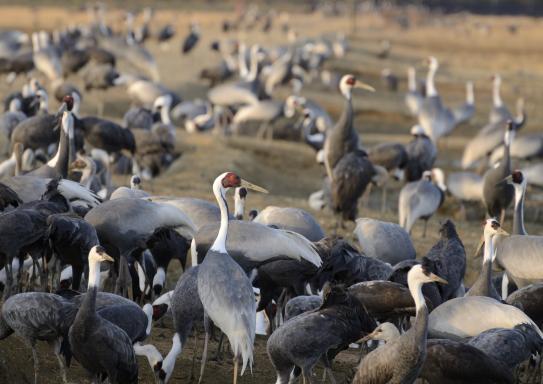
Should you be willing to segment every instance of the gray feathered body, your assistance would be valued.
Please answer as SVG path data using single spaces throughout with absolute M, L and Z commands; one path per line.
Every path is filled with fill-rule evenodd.
M 182 347 L 184 346 L 192 331 L 193 326 L 196 324 L 203 324 L 204 313 L 204 309 L 198 293 L 198 274 L 199 266 L 193 266 L 181 275 L 177 283 L 173 294 L 171 298 L 171 308 L 175 332 L 179 334 Z
M 499 362 L 473 346 L 464 343 L 451 340 L 441 339 L 428 340 L 427 349 L 427 357 L 421 372 L 420 376 L 431 383 L 448 384 L 508 384 L 513 383 L 513 377 L 506 367 Z
M 132 343 L 144 341 L 147 336 L 146 331 L 148 324 L 148 319 L 144 311 L 136 305 L 126 304 L 121 305 L 108 306 L 101 309 L 97 310 L 97 314 L 104 319 L 107 320 L 121 329 L 128 335 Z
M 373 164 L 379 165 L 385 168 L 389 171 L 396 169 L 403 169 L 408 161 L 408 155 L 404 145 L 399 143 L 382 143 L 371 147 L 368 151 L 368 157 Z
M 358 149 L 359 145 L 359 141 L 358 134 L 354 128 L 353 117 L 353 111 L 352 102 L 350 99 L 346 99 L 344 108 L 342 114 L 333 129 L 328 132 L 326 138 L 324 146 L 324 151 L 327 163 L 332 171 L 338 162 L 348 153 Z
M 35 150 L 39 148 L 43 149 L 47 151 L 48 145 L 58 142 L 59 136 L 60 134 L 58 129 L 54 129 L 60 124 L 60 116 L 48 114 L 40 114 L 21 121 L 14 129 L 11 138 L 12 144 L 19 142 L 23 144 L 25 149 L 28 148 Z
M 248 362 L 252 367 L 256 320 L 256 303 L 251 283 L 244 271 L 227 253 L 222 253 L 209 249 L 204 260 L 200 265 L 197 278 L 199 296 L 206 313 L 216 326 L 220 328 L 227 336 L 235 356 L 240 356 L 243 360 L 243 372 Z
M 318 308 L 322 305 L 322 299 L 319 295 L 307 296 L 297 296 L 293 298 L 288 301 L 285 307 L 285 313 L 284 320 L 286 321 L 290 319 L 303 313 L 308 312 L 314 310 Z
M 407 259 L 415 259 L 416 252 L 408 233 L 402 227 L 397 224 L 381 221 L 369 218 L 361 218 L 356 220 L 356 227 L 353 232 L 357 238 L 364 253 L 368 256 L 391 264 L 392 265 Z
M 409 182 L 419 180 L 422 176 L 423 172 L 432 168 L 435 162 L 437 155 L 437 149 L 434 143 L 425 135 L 417 135 L 406 145 L 407 161 L 405 168 L 405 179 Z
M 73 355 L 84 368 L 93 376 L 106 374 L 112 384 L 137 383 L 138 379 L 138 367 L 131 340 L 125 331 L 97 314 L 95 310 L 95 304 L 97 291 L 96 287 L 91 287 L 83 300 L 69 333 L 69 338 Z
M 287 383 L 290 373 L 295 366 L 300 367 L 304 373 L 310 373 L 315 364 L 323 357 L 333 357 L 337 353 L 362 336 L 370 332 L 375 328 L 376 324 L 369 316 L 361 303 L 348 293 L 340 291 L 338 287 L 333 287 L 331 292 L 325 296 L 323 304 L 318 310 L 308 312 L 292 318 L 276 329 L 267 341 L 267 351 L 278 376 L 278 383 Z
M 430 181 L 421 179 L 421 180 L 408 183 L 400 191 L 398 211 L 399 211 L 399 224 L 409 232 L 416 221 L 421 218 L 427 220 L 434 214 L 441 205 L 444 199 L 444 194 L 439 188 Z
M 365 152 L 359 150 L 355 150 L 346 154 L 338 161 L 333 169 L 332 180 L 330 188 L 331 208 L 337 214 L 341 214 L 344 220 L 355 220 L 358 213 L 357 204 L 358 206 L 358 200 L 362 195 L 376 173 L 372 163 L 368 158 Z
M 489 169 L 483 176 L 483 201 L 487 211 L 487 214 L 491 217 L 499 217 L 502 211 L 509 207 L 514 197 L 514 187 L 507 183 L 501 181 L 511 174 L 511 164 L 508 145 L 506 146 L 504 156 L 497 167 Z
M 519 324 L 512 329 L 502 328 L 496 328 L 485 331 L 469 340 L 468 344 L 481 350 L 491 357 L 499 361 L 506 366 L 512 369 L 532 356 L 539 353 L 543 350 L 543 340 L 530 324 Z
M 77 307 L 69 301 L 58 295 L 54 294 L 38 292 L 30 292 L 13 295 L 2 305 L 2 317 L 6 324 L 19 336 L 33 344 L 38 340 L 45 341 L 53 341 L 62 337 L 67 337 L 68 331 L 75 317 L 77 311 Z

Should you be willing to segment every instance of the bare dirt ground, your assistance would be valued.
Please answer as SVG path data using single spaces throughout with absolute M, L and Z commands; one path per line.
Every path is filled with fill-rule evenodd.
M 543 99 L 542 20 L 529 18 L 498 17 L 411 15 L 420 25 L 404 32 L 383 17 L 371 14 L 359 18 L 357 33 L 349 38 L 350 51 L 344 59 L 332 60 L 326 66 L 341 73 L 354 73 L 378 88 L 375 94 L 355 94 L 356 122 L 364 146 L 387 140 L 408 141 L 410 128 L 415 122 L 404 109 L 405 71 L 408 65 L 416 65 L 419 77 L 425 73 L 422 60 L 431 53 L 442 61 L 436 83 L 447 105 L 454 106 L 463 102 L 465 80 L 474 80 L 476 89 L 477 114 L 472 122 L 461 127 L 440 145 L 438 164 L 447 171 L 455 169 L 462 149 L 470 136 L 486 123 L 490 104 L 490 75 L 496 71 L 502 74 L 504 99 L 512 109 L 517 96 L 525 97 L 529 120 L 525 131 L 541 131 L 543 112 L 540 107 Z M 263 142 L 250 138 L 221 138 L 213 136 L 188 135 L 179 131 L 179 147 L 184 154 L 170 169 L 144 188 L 156 194 L 190 196 L 212 199 L 210 184 L 216 175 L 226 170 L 236 171 L 245 178 L 269 189 L 270 195 L 250 194 L 247 207 L 261 209 L 268 205 L 295 206 L 308 209 L 307 196 L 320 187 L 321 169 L 315 164 L 313 151 L 303 144 L 283 141 Z M 162 9 L 157 12 L 157 26 L 174 21 L 178 33 L 167 52 L 152 43 L 148 46 L 156 56 L 164 83 L 187 99 L 205 96 L 206 85 L 196 79 L 203 65 L 213 65 L 219 58 L 208 49 L 211 41 L 220 37 L 220 22 L 233 14 L 217 10 L 207 11 L 199 7 L 191 11 Z M 427 238 L 422 238 L 422 224 L 417 224 L 412 234 L 419 258 L 423 256 L 436 241 L 439 221 L 451 216 L 455 220 L 470 259 L 467 282 L 471 282 L 480 267 L 470 258 L 481 234 L 480 220 L 485 216 L 481 208 L 471 207 L 468 222 L 461 216 L 459 203 L 448 197 L 440 213 L 430 220 Z M 64 26 L 86 20 L 84 12 L 53 7 L 31 9 L 13 6 L 0 8 L 0 27 L 28 30 Z M 0 343 L 0 383 L 32 383 L 31 349 L 12 336 Z M 333 18 L 293 13 L 290 21 L 303 37 L 350 31 L 351 19 L 344 17 Z M 130 102 L 122 88 L 85 95 L 82 114 L 96 114 L 98 99 L 105 99 L 105 116 L 119 121 Z M 240 383 L 274 382 L 275 374 L 265 352 L 265 338 L 257 337 L 253 374 L 248 372 L 240 379 Z M 361 207 L 359 215 L 397 221 L 396 202 L 400 184 L 392 185 L 386 213 L 380 213 L 380 193 L 374 190 L 368 207 Z M 341 99 L 338 93 L 317 85 L 308 85 L 303 93 L 326 107 L 335 118 L 340 113 Z M 225 383 L 231 381 L 232 364 L 227 353 L 221 362 L 209 361 L 204 381 L 208 383 Z M 202 41 L 191 55 L 182 57 L 179 52 L 180 43 L 191 20 L 199 21 L 203 34 Z M 40 345 L 41 383 L 60 383 L 57 364 L 47 345 Z M 539 211 L 541 207 L 540 191 L 528 190 L 529 216 L 527 226 L 528 233 L 543 233 Z M 188 382 L 194 342 L 192 338 L 177 361 L 172 382 Z M 166 356 L 171 344 L 171 320 L 156 325 L 149 340 Z M 258 42 L 266 48 L 284 42 L 287 38 L 275 28 L 269 36 L 257 31 L 239 34 L 247 43 Z M 355 364 L 357 352 L 353 350 L 341 353 L 334 364 L 337 379 L 343 383 Z M 378 75 L 385 66 L 401 77 L 400 92 L 392 93 L 385 90 Z M 383 38 L 392 41 L 392 54 L 386 61 L 375 58 Z M 75 361 L 69 371 L 69 379 L 76 383 L 88 383 L 81 368 Z M 330 233 L 335 224 L 329 212 L 314 212 L 322 226 Z M 152 383 L 153 377 L 146 361 L 140 359 L 140 383 Z M 173 263 L 169 275 L 169 289 L 173 289 L 180 270 Z M 0 81 L 0 96 L 20 86 L 24 79 L 19 79 L 11 87 Z M 120 12 L 112 11 L 109 20 L 120 26 Z M 511 34 L 506 27 L 513 23 L 519 26 L 517 34 Z M 277 97 L 284 97 L 290 91 L 286 88 L 278 90 Z M 128 183 L 128 177 L 115 179 L 119 185 Z M 352 225 L 343 235 L 352 239 Z M 210 356 L 215 354 L 217 344 L 212 342 Z M 201 336 L 198 342 L 199 356 L 203 342 Z

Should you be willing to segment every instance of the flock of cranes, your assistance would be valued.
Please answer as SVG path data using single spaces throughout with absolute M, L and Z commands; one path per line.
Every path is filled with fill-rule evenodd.
M 27 76 L 21 89 L 5 95 L 0 127 L 7 143 L 0 169 L 0 284 L 3 296 L 0 314 L 0 341 L 14 334 L 32 348 L 33 382 L 38 384 L 42 375 L 36 344 L 45 340 L 56 358 L 62 383 L 71 382 L 73 359 L 84 369 L 92 382 L 137 383 L 142 372 L 136 356 L 145 357 L 156 383 L 176 382 L 174 369 L 192 334 L 205 333 L 198 382 L 215 373 L 205 370 L 210 341 L 216 335 L 231 348 L 234 384 L 255 362 L 255 335 L 267 334 L 266 351 L 279 383 L 316 382 L 315 368 L 322 363 L 325 379 L 335 383 L 334 358 L 354 344 L 362 350 L 354 371 L 346 378 L 354 383 L 414 383 L 418 378 L 430 383 L 514 383 L 521 367 L 537 377 L 543 343 L 543 283 L 543 237 L 526 233 L 524 215 L 527 184 L 542 185 L 540 164 L 528 162 L 543 156 L 542 134 L 516 135 L 527 121 L 522 99 L 514 118 L 500 96 L 501 76 L 493 76 L 493 102 L 488 122 L 465 147 L 460 163 L 463 170 L 447 174 L 439 167 L 441 142 L 475 115 L 474 83 L 467 82 L 465 104 L 449 109 L 439 94 L 435 79 L 440 65 L 437 58 L 429 56 L 423 90 L 417 82 L 415 67 L 407 68 L 408 88 L 405 98 L 406 109 L 417 123 L 409 130 L 410 142 L 383 142 L 371 147 L 365 146 L 353 104 L 357 88 L 371 93 L 376 90 L 351 73 L 333 79 L 325 64 L 349 51 L 347 37 L 301 38 L 286 16 L 249 7 L 236 19 L 223 22 L 223 33 L 260 27 L 267 34 L 278 21 L 288 42 L 281 46 L 248 45 L 241 39 L 221 39 L 210 45 L 222 61 L 215 67 L 202 68 L 201 78 L 210 82 L 206 100 L 185 100 L 160 80 L 159 66 L 144 44 L 154 38 L 166 49 L 176 32 L 170 24 L 158 30 L 152 9 L 144 9 L 142 26 L 136 26 L 134 13 L 126 12 L 124 30 L 111 29 L 104 5 L 89 6 L 90 23 L 47 32 L 6 31 L 0 34 L 0 68 L 11 85 L 17 77 Z M 194 134 L 254 136 L 258 139 L 295 136 L 314 149 L 322 174 L 322 189 L 308 197 L 311 209 L 331 211 L 336 228 L 331 235 L 310 212 L 298 207 L 271 206 L 245 213 L 250 194 L 269 192 L 226 169 L 210 183 L 209 201 L 188 196 L 155 195 L 143 187 L 179 159 L 179 129 Z M 482 257 L 480 275 L 469 287 L 466 279 L 467 253 L 455 223 L 448 219 L 440 223 L 438 240 L 425 255 L 417 254 L 412 229 L 422 219 L 425 227 L 450 194 L 460 201 L 479 201 L 487 214 L 477 255 Z M 398 199 L 398 224 L 359 216 L 360 198 L 375 186 L 382 189 L 382 211 L 388 210 L 387 185 L 392 177 L 402 184 Z M 102 116 L 103 104 L 96 115 L 84 115 L 81 108 L 87 93 L 123 86 L 133 105 L 114 121 Z M 323 78 L 343 100 L 342 112 L 337 120 L 302 90 Z M 153 324 L 166 315 L 174 319 L 171 348 L 160 351 L 151 338 Z M 198 46 L 202 30 L 193 22 L 179 49 L 185 56 Z M 182 272 L 173 286 L 169 265 L 178 259 Z M 114 187 L 114 176 L 131 175 L 129 187 Z M 336 235 L 354 221 L 353 242 Z M 503 230 L 513 203 L 512 235 Z M 388 58 L 392 46 L 387 40 L 377 58 Z M 275 90 L 288 87 L 292 93 L 282 101 Z M 518 171 L 511 165 L 514 158 L 528 165 Z M 227 191 L 233 191 L 234 211 L 229 210 Z M 52 95 L 59 103 L 58 110 L 50 109 Z M 121 71 L 118 61 L 130 65 Z M 494 277 L 494 268 L 504 273 Z

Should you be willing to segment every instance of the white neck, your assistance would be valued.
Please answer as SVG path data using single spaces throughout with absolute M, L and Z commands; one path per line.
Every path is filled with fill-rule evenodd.
M 153 308 L 151 304 L 147 304 L 142 308 L 147 317 L 148 324 L 147 325 L 146 331 L 146 335 L 149 336 L 151 332 L 152 324 Z
M 40 104 L 39 108 L 41 111 L 48 112 L 48 100 L 47 96 L 43 95 L 42 95 L 40 99 Z
M 89 272 L 88 289 L 95 288 L 99 288 L 100 286 L 101 277 L 100 270 L 100 262 L 98 261 L 94 261 L 89 259 Z
M 160 285 L 158 286 L 164 287 L 165 277 L 166 276 L 164 268 L 160 267 L 159 267 L 154 277 L 153 278 L 153 286 Z
M 226 243 L 228 227 L 228 208 L 226 203 L 225 194 L 225 190 L 222 186 L 222 178 L 220 177 L 215 180 L 213 187 L 213 191 L 218 204 L 220 208 L 221 214 L 220 228 L 217 237 L 210 249 L 221 253 L 227 253 L 226 247 Z
M 468 82 L 466 86 L 466 103 L 470 105 L 474 105 L 474 87 L 472 82 Z
M 252 49 L 251 52 L 251 63 L 250 72 L 248 76 L 248 80 L 251 81 L 257 80 L 256 79 L 258 75 L 258 52 L 256 49 Z
M 494 236 L 485 233 L 484 238 L 485 244 L 484 248 L 484 252 L 483 263 L 494 260 L 493 259 L 493 244 L 492 237 Z
M 409 91 L 414 92 L 417 90 L 416 83 L 416 76 L 415 69 L 411 67 L 408 70 L 408 87 Z
M 352 98 L 352 88 L 345 83 L 341 83 L 343 84 L 340 84 L 340 90 L 343 95 L 347 100 L 351 100 Z
M 163 124 L 170 125 L 172 124 L 169 112 L 170 110 L 170 106 L 167 104 L 161 108 L 161 120 Z
M 146 357 L 148 361 L 150 366 L 154 369 L 155 364 L 162 360 L 162 356 L 155 346 L 151 344 L 143 345 L 139 341 L 133 345 L 134 352 L 136 356 L 142 356 Z
M 493 88 L 493 103 L 496 108 L 502 107 L 503 103 L 501 98 L 500 89 L 501 82 L 499 81 L 494 81 Z
M 437 89 L 436 90 L 434 79 L 437 68 L 433 67 L 435 66 L 430 66 L 427 77 L 426 87 L 427 97 L 438 96 Z
M 72 109 L 72 113 L 77 117 L 81 116 L 80 115 L 80 100 L 78 96 L 77 96 L 73 98 L 74 100 Z
M 165 359 L 163 360 L 162 369 L 166 374 L 166 380 L 167 382 L 171 375 L 175 364 L 176 357 L 180 354 L 182 350 L 182 346 L 178 332 L 172 337 L 172 347 Z
M 69 112 L 63 116 L 62 121 L 61 128 L 66 135 L 66 129 L 67 131 L 68 140 L 73 139 L 73 118 Z M 61 133 L 59 141 L 58 147 L 54 157 L 50 159 L 46 164 L 51 167 L 54 167 L 59 163 L 61 152 L 65 150 L 66 143 Z
M 246 50 L 245 46 L 241 46 L 239 50 L 238 56 L 239 74 L 241 78 L 245 80 L 248 79 L 249 73 L 249 69 L 247 68 L 246 55 Z
M 408 286 L 411 294 L 415 302 L 416 311 L 418 312 L 421 308 L 426 307 L 425 300 L 422 291 L 422 287 L 423 283 L 415 277 L 408 275 Z
M 241 198 L 236 196 L 235 201 L 235 208 L 234 215 L 236 218 L 241 217 L 243 217 L 244 213 L 245 205 L 245 199 Z

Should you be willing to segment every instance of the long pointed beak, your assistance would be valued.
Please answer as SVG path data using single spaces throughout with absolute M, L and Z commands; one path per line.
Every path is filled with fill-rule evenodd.
M 356 343 L 360 344 L 366 342 L 374 337 L 375 333 L 375 331 L 374 331 L 370 333 L 357 341 Z
M 241 184 L 239 185 L 259 192 L 268 194 L 270 192 L 264 188 L 249 182 L 243 179 L 241 179 Z
M 104 253 L 102 256 L 102 259 L 103 257 L 104 261 L 108 261 L 113 263 L 115 261 L 112 257 L 107 254 Z
M 505 183 L 510 184 L 512 184 L 512 175 L 510 175 L 508 176 L 497 183 L 496 182 L 496 186 L 501 185 Z
M 430 273 L 430 278 L 434 281 L 443 284 L 448 284 L 447 280 L 444 279 L 432 273 Z
M 371 92 L 375 92 L 375 88 L 368 84 L 360 81 L 358 80 L 356 80 L 354 87 L 354 88 L 358 88 L 366 90 Z
M 499 229 L 498 227 L 497 234 L 507 236 L 511 235 L 506 231 L 500 227 Z
M 63 114 L 67 109 L 67 107 L 66 103 L 63 102 L 60 106 L 58 112 L 57 111 L 57 116 L 59 116 Z

